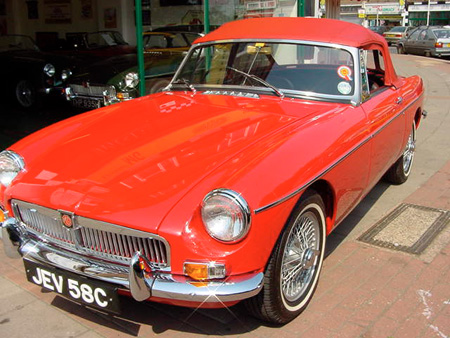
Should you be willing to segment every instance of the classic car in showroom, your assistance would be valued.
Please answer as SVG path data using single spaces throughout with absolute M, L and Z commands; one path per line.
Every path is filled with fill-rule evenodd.
M 81 69 L 71 77 L 66 86 L 65 92 L 67 100 L 76 108 L 91 109 L 129 100 L 140 96 L 139 87 L 139 79 L 136 54 L 127 54 L 106 59 L 89 65 Z M 168 85 L 175 72 L 195 39 L 202 35 L 194 32 L 145 32 L 143 36 L 145 80 L 146 94 L 155 93 Z
M 136 52 L 136 48 L 127 43 L 119 32 L 113 31 L 96 31 L 98 32 L 66 33 L 66 39 L 57 42 L 60 43 L 48 46 L 47 50 L 57 54 L 70 55 L 74 55 L 82 60 L 91 62 L 118 55 L 130 54 Z
M 171 82 L 164 91 L 78 115 L 42 130 L 16 143 L 0 154 L 0 205 L 3 213 L 2 236 L 7 256 L 22 258 L 28 280 L 77 302 L 106 311 L 120 312 L 119 295 L 128 295 L 138 301 L 150 301 L 190 307 L 227 307 L 242 301 L 253 316 L 279 325 L 289 322 L 302 312 L 313 297 L 323 264 L 326 239 L 383 176 L 394 184 L 402 184 L 410 175 L 415 153 L 416 131 L 423 118 L 424 87 L 420 76 L 403 77 L 396 75 L 385 39 L 360 25 L 329 19 L 299 18 L 259 18 L 231 22 L 196 40 Z
M 75 61 L 65 57 L 43 52 L 38 48 L 31 37 L 23 35 L 4 35 L 0 37 L 0 64 L 2 64 L 0 75 L 2 79 L 0 86 L 3 93 L 7 93 L 6 99 L 13 98 L 16 103 L 23 108 L 32 108 L 43 99 L 50 95 L 55 94 L 62 98 L 61 92 L 63 88 L 63 81 L 67 80 L 76 64 Z

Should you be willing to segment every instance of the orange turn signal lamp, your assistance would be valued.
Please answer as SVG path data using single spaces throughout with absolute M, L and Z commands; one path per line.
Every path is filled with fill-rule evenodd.
M 184 262 L 184 274 L 192 279 L 201 281 L 213 279 L 220 279 L 225 277 L 226 273 L 225 265 L 214 262 L 201 263 L 197 262 Z
M 120 99 L 118 100 L 122 101 L 130 99 L 130 97 L 129 93 L 118 92 L 116 95 L 117 99 Z
M 4 222 L 6 220 L 7 216 L 6 217 L 6 213 L 0 206 L 0 224 Z

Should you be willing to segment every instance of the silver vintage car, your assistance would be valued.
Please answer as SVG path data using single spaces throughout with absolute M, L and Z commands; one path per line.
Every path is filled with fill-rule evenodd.
M 450 57 L 450 29 L 440 26 L 421 26 L 413 31 L 405 38 L 399 41 L 397 45 L 398 54 L 411 54 L 438 57 Z

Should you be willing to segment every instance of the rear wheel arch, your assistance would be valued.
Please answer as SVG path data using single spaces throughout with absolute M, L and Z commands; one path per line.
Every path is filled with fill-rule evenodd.
M 422 110 L 420 109 L 418 109 L 415 114 L 414 118 L 416 129 L 418 129 L 421 122 L 422 116 Z

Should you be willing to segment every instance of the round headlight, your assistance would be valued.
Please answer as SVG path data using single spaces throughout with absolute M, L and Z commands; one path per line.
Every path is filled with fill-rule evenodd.
M 137 86 L 139 82 L 139 78 L 138 74 L 134 72 L 131 72 L 126 74 L 124 79 L 125 83 L 125 86 L 128 88 L 133 88 Z
M 220 241 L 227 242 L 236 242 L 244 238 L 250 229 L 251 217 L 250 210 L 245 200 L 237 193 L 231 190 L 220 189 L 210 192 L 204 199 L 202 205 L 201 213 L 203 222 L 208 233 L 214 238 Z
M 54 66 L 51 64 L 49 63 L 45 65 L 43 70 L 46 75 L 50 77 L 53 77 L 55 74 L 56 70 Z
M 6 187 L 8 187 L 20 171 L 24 170 L 24 162 L 21 156 L 11 151 L 2 151 L 0 154 L 0 184 Z
M 70 69 L 64 69 L 61 74 L 61 78 L 64 82 L 65 81 L 72 75 L 72 73 Z

